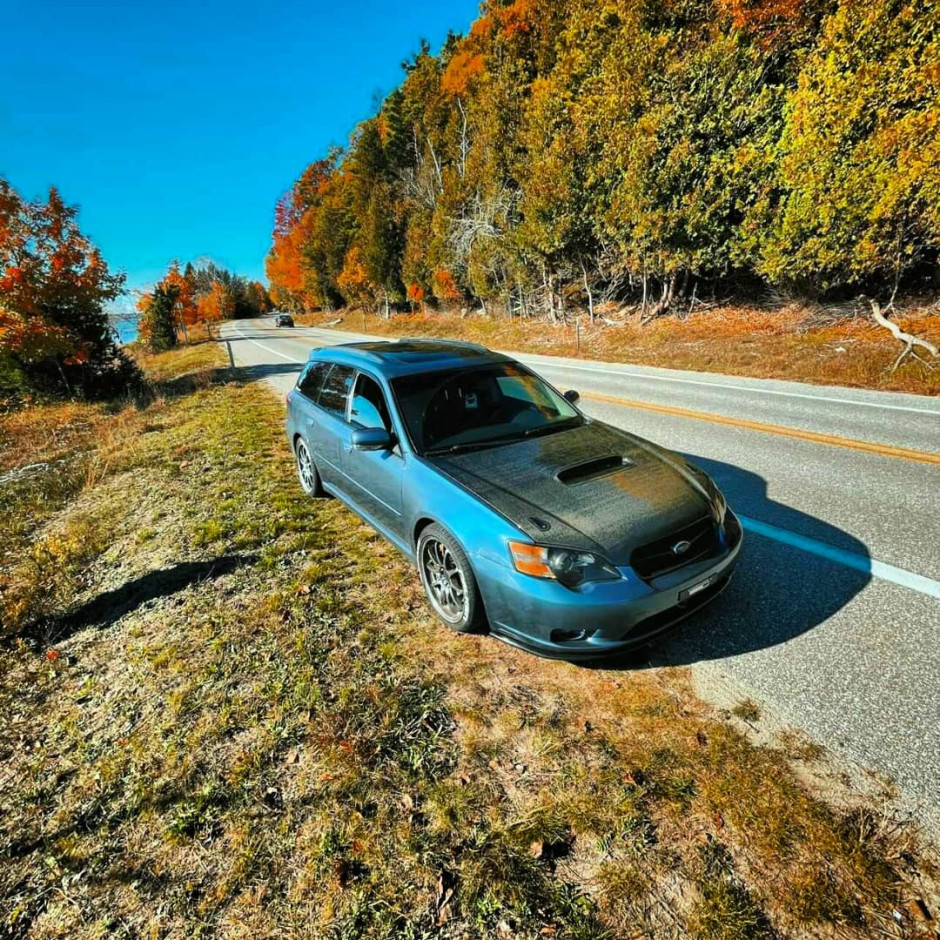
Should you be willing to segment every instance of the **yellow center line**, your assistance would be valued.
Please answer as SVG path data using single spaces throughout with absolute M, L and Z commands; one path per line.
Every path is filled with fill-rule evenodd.
M 927 464 L 940 465 L 940 454 L 851 439 L 834 435 L 736 418 L 711 413 L 623 398 L 595 392 L 581 392 L 582 398 L 606 403 L 699 420 L 824 444 Z

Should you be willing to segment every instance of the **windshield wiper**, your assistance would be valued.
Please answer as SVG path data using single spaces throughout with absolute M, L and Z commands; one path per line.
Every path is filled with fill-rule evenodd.
M 574 416 L 560 421 L 529 429 L 523 432 L 523 436 L 527 438 L 563 430 L 582 425 L 583 421 L 579 416 Z
M 483 441 L 458 443 L 450 446 L 431 449 L 425 452 L 426 456 L 443 455 L 477 449 L 490 448 L 521 441 L 531 437 L 563 430 L 580 425 L 584 422 L 578 415 L 558 422 Z
M 458 443 L 444 447 L 430 449 L 424 452 L 424 456 L 436 456 L 457 453 L 472 450 L 489 448 L 500 444 L 505 443 L 505 439 L 495 439 L 490 441 Z

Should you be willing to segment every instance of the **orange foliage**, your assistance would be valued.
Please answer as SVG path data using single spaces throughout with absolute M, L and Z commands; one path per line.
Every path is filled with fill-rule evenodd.
M 446 301 L 453 301 L 459 299 L 461 295 L 455 278 L 452 272 L 444 268 L 440 268 L 434 273 L 433 280 L 433 286 L 435 295 L 440 299 Z
M 466 95 L 470 84 L 473 79 L 483 74 L 485 67 L 484 56 L 480 53 L 475 53 L 468 51 L 461 51 L 452 56 L 442 77 L 441 84 L 443 92 L 456 96 Z
M 104 323 L 103 304 L 119 295 L 123 286 L 123 276 L 110 274 L 99 252 L 79 230 L 75 221 L 77 210 L 66 205 L 55 188 L 51 188 L 46 202 L 27 202 L 4 180 L 0 178 L 0 352 L 14 355 L 22 362 L 34 363 L 57 357 L 66 365 L 83 364 L 89 360 L 92 340 L 101 346 L 99 322 Z
M 177 321 L 186 325 L 193 325 L 199 321 L 199 314 L 195 296 L 194 285 L 180 272 L 178 262 L 173 260 L 167 273 L 162 282 L 163 286 L 167 288 L 173 288 L 177 289 L 176 310 Z
M 282 221 L 289 214 L 282 211 L 279 203 L 272 248 L 266 259 L 265 272 L 268 280 L 273 288 L 295 294 L 302 293 L 304 286 L 304 274 L 303 255 L 304 247 L 308 240 L 309 230 L 312 223 L 312 216 L 308 213 L 293 217 L 293 221 L 285 227 Z
M 9 351 L 25 362 L 37 362 L 52 356 L 66 354 L 74 347 L 66 331 L 50 323 L 43 318 L 33 317 L 27 318 L 0 307 L 0 348 Z M 0 279 L 0 291 L 2 291 L 2 279 Z
M 493 19 L 487 14 L 480 16 L 471 26 L 468 39 L 484 41 L 491 37 L 495 27 Z
M 763 40 L 769 42 L 777 38 L 783 33 L 802 26 L 808 0 L 718 0 L 718 9 L 729 16 L 737 29 L 759 36 Z
M 230 291 L 220 282 L 216 281 L 209 292 L 200 296 L 198 300 L 198 320 L 206 324 L 207 332 L 210 323 L 229 318 L 234 314 L 235 306 L 235 301 Z
M 358 298 L 368 291 L 370 284 L 362 259 L 361 249 L 357 246 L 353 246 L 347 253 L 342 271 L 337 278 L 337 283 L 341 291 L 352 299 Z
M 528 33 L 533 27 L 537 19 L 537 0 L 515 0 L 511 4 L 501 9 L 494 11 L 494 15 L 500 25 L 502 34 L 506 38 L 511 38 L 519 34 Z

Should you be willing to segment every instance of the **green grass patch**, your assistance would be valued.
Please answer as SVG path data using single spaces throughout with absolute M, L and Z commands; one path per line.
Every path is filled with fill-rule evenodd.
M 23 496 L 14 509 L 32 552 L 1 571 L 4 610 L 15 611 L 0 653 L 0 937 L 204 936 L 242 932 L 332 937 L 606 937 L 676 935 L 729 938 L 831 930 L 878 936 L 915 877 L 932 877 L 908 834 L 886 828 L 873 813 L 839 813 L 804 790 L 783 752 L 756 748 L 694 699 L 682 672 L 596 673 L 535 659 L 484 639 L 451 635 L 428 615 L 416 577 L 398 554 L 334 500 L 309 500 L 299 490 L 282 430 L 283 406 L 264 386 L 242 385 L 221 368 L 209 345 L 146 360 L 165 391 L 145 407 L 116 412 L 86 462 L 97 470 L 34 517 L 40 496 Z

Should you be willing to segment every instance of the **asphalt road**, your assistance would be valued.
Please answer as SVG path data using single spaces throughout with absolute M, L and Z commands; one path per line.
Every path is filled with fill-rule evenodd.
M 734 580 L 721 599 L 650 652 L 650 663 L 690 664 L 698 678 L 739 689 L 840 756 L 892 778 L 935 827 L 940 808 L 940 401 L 924 397 L 521 354 L 517 356 L 559 388 L 579 388 L 584 412 L 689 456 L 711 473 L 745 523 L 746 545 Z M 269 320 L 231 322 L 223 329 L 235 361 L 286 394 L 312 347 L 365 338 L 360 334 L 303 328 L 277 330 Z

